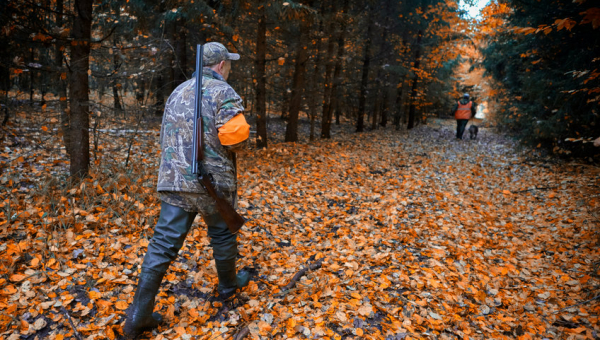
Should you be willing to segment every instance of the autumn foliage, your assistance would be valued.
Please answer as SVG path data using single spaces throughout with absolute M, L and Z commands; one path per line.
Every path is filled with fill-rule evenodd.
M 558 154 L 592 157 L 597 160 L 598 154 L 597 148 L 592 147 L 592 141 L 597 138 L 600 124 L 599 108 L 600 98 L 599 46 L 596 42 L 600 24 L 600 9 L 594 1 L 579 0 L 571 2 L 551 1 L 547 3 L 515 1 L 494 1 L 484 10 L 480 38 L 484 52 L 486 69 L 498 81 L 496 97 L 501 103 L 497 116 L 502 127 L 533 145 L 547 148 Z
M 157 309 L 166 315 L 166 323 L 147 337 L 157 339 L 223 339 L 243 335 L 248 338 L 399 339 L 491 339 L 591 338 L 599 331 L 597 287 L 600 279 L 598 245 L 598 169 L 578 164 L 557 164 L 540 161 L 531 151 L 516 152 L 514 143 L 484 129 L 478 141 L 453 141 L 453 122 L 437 121 L 430 127 L 420 127 L 408 133 L 387 129 L 361 134 L 338 133 L 332 140 L 307 144 L 279 143 L 266 150 L 250 150 L 239 157 L 240 211 L 250 220 L 241 235 L 241 265 L 253 269 L 253 280 L 234 302 L 223 304 L 212 299 L 217 282 L 205 226 L 198 220 L 175 264 L 170 268 L 158 298 Z M 51 179 L 64 172 L 66 160 L 49 132 L 11 128 L 3 141 L 0 225 L 1 231 L 0 330 L 6 339 L 91 339 L 118 338 L 124 319 L 124 311 L 131 299 L 139 267 L 158 214 L 158 199 L 155 193 L 157 128 L 140 135 L 133 145 L 132 162 L 139 166 L 124 168 L 125 150 L 116 150 L 126 137 L 113 136 L 114 144 L 103 144 L 96 156 L 100 159 L 113 158 L 112 166 L 101 166 L 80 184 L 69 188 Z M 313 265 L 294 281 L 299 271 Z
M 239 212 L 249 220 L 241 232 L 239 265 L 252 272 L 252 282 L 232 301 L 221 302 L 214 296 L 218 281 L 205 226 L 199 217 L 175 263 L 170 267 L 157 298 L 156 310 L 166 316 L 162 326 L 143 335 L 149 339 L 597 339 L 600 331 L 600 169 L 588 164 L 597 160 L 598 104 L 600 96 L 599 43 L 600 11 L 594 1 L 491 0 L 479 20 L 469 19 L 454 0 L 358 1 L 353 0 L 301 1 L 70 1 L 54 0 L 41 2 L 0 2 L 0 45 L 9 47 L 0 50 L 0 173 L 0 339 L 118 339 L 160 207 L 156 184 L 159 153 L 160 116 L 170 91 L 192 74 L 195 42 L 220 41 L 243 56 L 232 70 L 231 84 L 242 96 L 253 131 L 249 148 L 238 156 Z M 462 92 L 470 92 L 480 106 L 477 140 L 455 141 L 450 109 Z M 548 158 L 543 150 L 586 156 L 577 162 Z M 83 22 L 91 28 L 90 37 L 75 36 Z M 74 10 L 84 2 L 87 10 Z

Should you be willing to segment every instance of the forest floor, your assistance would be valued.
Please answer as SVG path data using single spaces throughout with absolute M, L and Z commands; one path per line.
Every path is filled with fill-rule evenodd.
M 205 227 L 199 219 L 163 283 L 156 306 L 167 322 L 145 336 L 152 339 L 237 339 L 242 337 L 258 339 L 592 339 L 600 337 L 600 169 L 589 165 L 545 159 L 484 127 L 476 140 L 454 140 L 454 121 L 437 120 L 407 132 L 388 128 L 354 135 L 350 126 L 337 127 L 333 139 L 297 144 L 274 142 L 266 149 L 245 151 L 239 158 L 240 211 L 249 221 L 240 234 L 241 267 L 252 269 L 254 279 L 232 302 L 220 303 L 213 298 L 217 280 Z M 119 339 L 127 306 L 132 301 L 137 273 L 159 212 L 159 202 L 155 191 L 159 129 L 150 127 L 135 137 L 105 129 L 93 154 L 94 165 L 90 178 L 75 186 L 65 183 L 66 157 L 53 130 L 59 123 L 50 121 L 25 130 L 16 120 L 3 133 L 0 155 L 0 337 L 4 339 Z

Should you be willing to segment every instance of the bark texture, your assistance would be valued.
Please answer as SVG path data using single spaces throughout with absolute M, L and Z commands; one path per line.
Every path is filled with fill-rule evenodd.
M 356 127 L 356 132 L 364 132 L 364 118 L 366 105 L 366 101 L 369 71 L 370 63 L 371 59 L 370 55 L 371 39 L 371 35 L 373 27 L 373 22 L 370 16 L 368 22 L 368 26 L 366 38 L 362 71 L 362 77 L 360 87 L 360 93 L 358 109 L 358 117 Z
M 74 12 L 72 33 L 73 41 L 71 49 L 71 62 L 69 82 L 70 96 L 70 116 L 69 131 L 71 138 L 70 171 L 71 176 L 82 178 L 88 175 L 89 167 L 89 127 L 90 123 L 89 116 L 89 82 L 88 78 L 90 46 L 92 15 L 92 6 L 93 0 L 75 0 L 74 5 L 75 10 Z
M 259 17 L 257 33 L 256 48 L 256 57 L 255 62 L 257 86 L 256 89 L 256 103 L 257 125 L 257 148 L 265 148 L 268 146 L 267 125 L 266 98 L 266 30 L 266 11 L 265 6 L 263 3 L 259 8 Z
M 411 129 L 415 127 L 416 119 L 416 108 L 418 79 L 418 75 L 419 74 L 415 73 L 412 86 L 408 119 L 407 129 Z M 417 40 L 415 47 L 415 56 L 414 69 L 418 69 L 420 67 L 421 45 L 421 38 L 422 34 L 419 30 Z
M 306 64 L 308 57 L 308 47 L 310 23 L 309 18 L 304 18 L 300 24 L 300 35 L 296 53 L 295 68 L 292 83 L 292 92 L 290 100 L 290 108 L 285 138 L 285 142 L 294 142 L 298 141 L 298 122 L 305 82 Z M 311 0 L 306 5 L 311 6 L 312 2 Z

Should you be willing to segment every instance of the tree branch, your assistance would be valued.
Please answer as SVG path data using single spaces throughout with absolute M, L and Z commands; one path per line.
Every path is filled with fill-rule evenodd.
M 71 317 L 67 311 L 63 305 L 60 310 L 66 315 L 73 330 L 77 339 L 79 340 L 83 340 L 80 334 L 74 324 Z
M 600 295 L 598 295 L 592 298 L 581 302 L 564 308 L 556 312 L 553 313 L 556 314 L 568 309 L 585 304 L 586 303 L 593 301 L 599 298 L 600 298 Z
M 96 44 L 101 43 L 106 40 L 113 34 L 116 29 L 116 24 L 106 36 L 99 40 L 91 41 L 91 43 Z
M 297 272 L 288 284 L 283 288 L 283 292 L 281 293 L 291 290 L 300 279 L 310 270 L 314 270 L 320 268 L 322 264 L 323 260 L 321 259 L 320 259 Z
M 239 333 L 235 334 L 233 338 L 235 340 L 241 340 L 249 334 L 249 328 L 246 326 L 242 328 Z

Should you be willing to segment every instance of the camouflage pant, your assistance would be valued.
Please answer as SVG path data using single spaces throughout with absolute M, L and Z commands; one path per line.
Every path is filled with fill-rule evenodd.
M 188 212 L 195 212 L 200 213 L 203 218 L 210 215 L 217 213 L 216 203 L 213 198 L 206 194 L 181 192 L 159 192 L 161 201 L 163 201 L 169 204 L 183 209 Z M 237 192 L 223 192 L 223 194 L 229 202 L 233 203 L 235 209 L 237 206 Z

